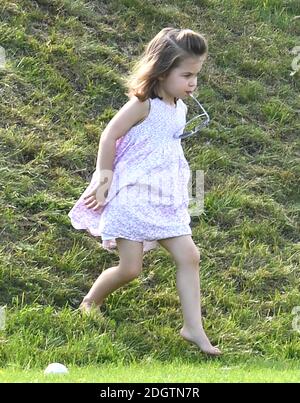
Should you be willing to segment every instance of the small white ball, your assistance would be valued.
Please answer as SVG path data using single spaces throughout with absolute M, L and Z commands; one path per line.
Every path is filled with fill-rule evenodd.
M 58 363 L 52 363 L 48 365 L 44 372 L 44 374 L 63 374 L 68 373 L 68 371 L 67 367 L 62 364 Z

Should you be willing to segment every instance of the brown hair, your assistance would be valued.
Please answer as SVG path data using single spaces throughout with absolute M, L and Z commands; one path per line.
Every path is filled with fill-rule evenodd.
M 144 52 L 134 66 L 131 73 L 125 81 L 125 86 L 129 91 L 125 94 L 129 97 L 136 96 L 140 101 L 144 101 L 150 97 L 153 98 L 157 97 L 158 76 L 167 76 L 171 69 L 178 67 L 186 57 L 201 56 L 207 57 L 208 49 L 208 43 L 204 36 L 189 29 L 180 29 L 169 27 L 163 29 L 147 44 Z

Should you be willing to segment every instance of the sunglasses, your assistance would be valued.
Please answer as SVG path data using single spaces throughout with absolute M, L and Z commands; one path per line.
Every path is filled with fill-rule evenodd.
M 188 137 L 192 136 L 208 125 L 210 121 L 210 118 L 208 114 L 204 108 L 198 100 L 191 94 L 189 94 L 194 100 L 198 105 L 200 108 L 201 114 L 197 115 L 191 119 L 187 122 L 186 123 L 184 127 L 184 132 L 180 135 L 176 136 L 177 138 L 184 139 Z

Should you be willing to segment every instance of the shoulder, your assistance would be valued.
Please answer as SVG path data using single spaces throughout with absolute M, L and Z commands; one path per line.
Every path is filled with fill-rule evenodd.
M 141 101 L 135 96 L 134 95 L 131 99 L 132 103 L 132 108 L 136 110 L 139 117 L 139 118 L 135 123 L 133 126 L 136 126 L 145 120 L 148 116 L 150 112 L 151 106 L 151 102 L 149 97 L 146 101 Z
M 117 113 L 115 116 L 115 119 L 121 118 L 126 119 L 132 124 L 136 123 L 138 121 L 142 118 L 148 113 L 148 100 L 147 100 L 143 102 L 139 100 L 136 96 L 132 96 L 121 108 Z
M 140 101 L 138 97 L 134 96 L 132 96 L 127 103 L 129 108 L 131 108 L 141 117 L 143 117 L 147 115 L 149 111 L 150 107 L 150 99 L 148 99 L 144 101 Z
M 111 137 L 115 140 L 123 136 L 135 125 L 146 117 L 148 113 L 149 107 L 149 102 L 148 100 L 141 102 L 137 97 L 133 96 L 128 100 L 114 116 L 110 121 L 102 134 L 103 138 Z

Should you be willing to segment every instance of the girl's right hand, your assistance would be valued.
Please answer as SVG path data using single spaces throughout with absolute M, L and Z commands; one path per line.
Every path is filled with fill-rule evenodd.
M 84 198 L 86 207 L 90 210 L 92 207 L 93 211 L 95 211 L 100 210 L 105 204 L 106 199 L 108 194 L 108 191 L 107 184 L 101 185 L 101 184 L 97 182 L 86 195 Z

